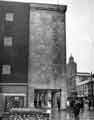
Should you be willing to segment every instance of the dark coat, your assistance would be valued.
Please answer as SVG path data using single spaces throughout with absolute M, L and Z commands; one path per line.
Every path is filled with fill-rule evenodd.
M 80 104 L 79 103 L 75 103 L 73 109 L 73 110 L 75 117 L 79 115 L 80 109 Z

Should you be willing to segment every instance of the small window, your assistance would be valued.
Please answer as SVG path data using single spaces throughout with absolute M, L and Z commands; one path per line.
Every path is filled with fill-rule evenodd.
M 11 22 L 14 20 L 14 14 L 12 13 L 6 13 L 5 16 L 5 20 Z
M 13 46 L 12 45 L 12 41 L 13 41 L 12 37 L 4 37 L 4 46 L 9 47 Z
M 9 65 L 2 65 L 2 73 L 3 75 L 7 75 L 11 74 L 11 66 Z

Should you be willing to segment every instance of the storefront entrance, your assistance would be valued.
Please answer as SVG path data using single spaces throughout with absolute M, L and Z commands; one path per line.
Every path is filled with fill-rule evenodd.
M 48 108 L 60 107 L 61 103 L 61 89 L 35 89 L 34 92 L 34 104 L 35 108 L 41 108 L 50 107 Z

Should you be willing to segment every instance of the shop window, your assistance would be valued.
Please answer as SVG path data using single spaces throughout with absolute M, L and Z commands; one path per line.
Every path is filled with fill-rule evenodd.
M 20 108 L 24 107 L 24 96 L 5 96 L 5 112 L 11 111 L 9 110 L 12 108 Z

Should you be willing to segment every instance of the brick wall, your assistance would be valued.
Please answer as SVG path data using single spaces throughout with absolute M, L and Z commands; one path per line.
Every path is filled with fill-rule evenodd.
M 65 73 L 66 71 L 66 41 L 65 22 L 65 13 L 66 7 L 64 6 L 49 5 L 39 4 L 31 4 L 30 13 L 30 31 L 29 50 L 29 66 L 28 71 L 29 89 L 29 93 L 31 93 L 33 94 L 34 90 L 34 88 L 44 88 L 48 89 L 51 88 L 55 88 L 55 80 L 59 81 L 58 80 L 58 77 Z M 29 95 L 29 101 L 32 102 L 33 100 L 33 95 L 30 94 Z M 61 11 L 57 9 L 59 7 L 63 9 Z M 63 84 L 65 84 L 64 82 Z M 32 104 L 31 102 L 30 104 Z
M 33 9 L 31 5 L 30 14 L 30 33 L 29 50 L 29 81 L 30 81 L 35 84 L 50 84 L 51 80 L 54 80 L 55 78 L 56 77 L 63 73 L 65 73 L 66 65 L 66 42 L 65 35 L 66 37 L 65 30 L 65 15 L 64 10 L 62 13 L 57 11 L 51 11 L 43 9 L 41 10 L 37 9 Z M 62 7 L 64 7 L 63 5 Z
M 2 75 L 1 73 L 0 78 L 1 76 L 0 82 L 4 83 L 8 82 L 9 83 L 20 83 L 27 82 L 27 78 L 28 60 L 28 42 L 29 34 L 28 36 L 29 30 L 29 5 L 25 3 L 11 2 L 2 2 L 0 1 L 0 34 L 0 74 L 2 71 L 2 65 L 6 64 L 11 65 L 11 74 L 9 75 Z M 12 46 L 4 46 L 4 37 L 6 37 L 7 36 L 11 36 L 13 39 Z M 14 17 L 13 16 L 13 21 L 7 21 L 6 22 L 5 17 L 7 13 L 13 13 Z

